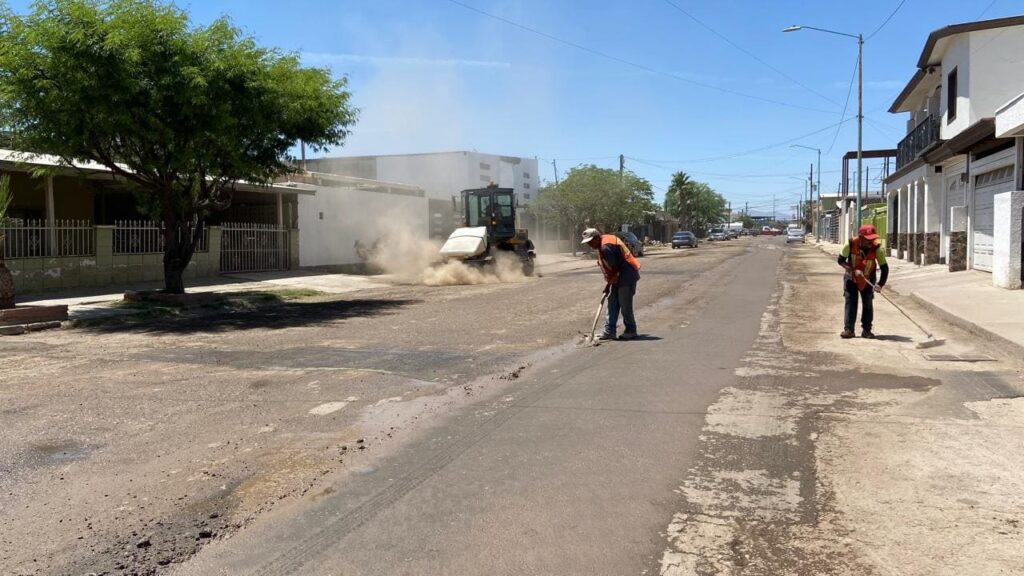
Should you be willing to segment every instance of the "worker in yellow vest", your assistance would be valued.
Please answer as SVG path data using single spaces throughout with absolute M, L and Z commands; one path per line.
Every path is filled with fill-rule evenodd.
M 852 238 L 844 245 L 837 261 L 846 271 L 844 278 L 845 311 L 844 318 L 844 331 L 839 335 L 843 338 L 853 338 L 857 317 L 858 299 L 862 304 L 861 322 L 862 330 L 861 337 L 874 338 L 872 331 L 873 315 L 873 291 L 881 291 L 887 280 L 889 271 L 881 241 L 873 225 L 867 224 L 859 228 L 858 235 Z M 877 278 L 877 270 L 881 270 L 881 277 Z

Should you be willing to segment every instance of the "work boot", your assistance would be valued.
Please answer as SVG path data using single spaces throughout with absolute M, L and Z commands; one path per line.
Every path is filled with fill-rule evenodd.
M 613 341 L 617 339 L 615 334 L 602 333 L 596 337 L 596 341 Z
M 863 338 L 870 339 L 874 339 L 875 335 L 872 333 L 870 329 L 866 329 L 862 331 L 861 336 Z
M 637 338 L 638 334 L 635 332 L 625 332 L 618 338 L 621 340 L 632 340 Z
M 846 339 L 854 338 L 855 335 L 853 330 L 847 329 L 846 329 L 840 333 L 841 338 Z

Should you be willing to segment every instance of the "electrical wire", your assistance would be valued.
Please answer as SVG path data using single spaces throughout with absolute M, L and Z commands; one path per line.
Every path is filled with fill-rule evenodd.
M 681 13 L 734 48 L 793 83 L 799 86 L 810 93 L 838 106 L 838 102 L 823 94 L 813 89 L 762 59 L 754 53 L 744 48 L 699 19 L 695 16 L 681 7 L 671 0 L 662 0 L 667 4 Z
M 835 111 L 808 107 L 746 93 L 693 80 L 677 74 L 653 68 L 649 66 L 628 60 L 558 37 L 511 20 L 491 13 L 457 0 L 446 0 L 451 3 L 471 11 L 558 43 L 583 51 L 596 56 L 654 74 L 668 77 L 684 83 L 738 96 L 781 106 L 815 112 L 830 114 Z
M 902 7 L 905 4 L 906 0 L 901 0 L 894 10 L 890 13 L 888 17 L 870 34 L 864 40 L 869 40 L 873 37 L 884 28 L 895 15 Z
M 850 82 L 846 99 L 843 107 L 843 111 L 841 117 L 845 117 L 852 93 L 852 89 L 857 77 L 860 61 L 860 55 L 855 60 L 855 64 L 852 77 Z M 827 155 L 831 153 L 835 145 L 842 125 L 837 126 L 831 142 L 825 153 Z
M 995 4 L 997 0 L 992 0 L 981 13 L 978 14 L 975 18 L 975 20 L 980 20 L 982 16 L 990 10 Z
M 856 118 L 850 117 L 838 122 L 799 136 L 775 143 L 749 150 L 721 156 L 681 160 L 644 160 L 644 162 L 667 164 L 683 164 L 707 162 L 711 162 L 736 158 L 753 154 L 770 149 L 786 146 L 797 141 L 816 135 L 841 125 Z M 634 158 L 637 162 L 642 160 Z

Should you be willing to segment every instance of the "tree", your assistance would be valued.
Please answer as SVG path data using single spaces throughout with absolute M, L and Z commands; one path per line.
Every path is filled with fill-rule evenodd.
M 16 148 L 55 155 L 69 166 L 80 160 L 100 163 L 133 188 L 143 211 L 164 223 L 164 290 L 175 294 L 184 292 L 182 273 L 191 259 L 206 215 L 229 206 L 235 184 L 242 181 L 264 185 L 295 169 L 288 152 L 300 140 L 315 151 L 343 142 L 358 113 L 351 107 L 345 79 L 333 80 L 328 70 L 301 67 L 298 55 L 260 47 L 223 17 L 206 26 L 193 26 L 184 10 L 156 0 L 42 0 L 33 4 L 29 13 L 20 17 L 0 5 L 0 125 L 9 128 Z
M 644 220 L 655 207 L 652 188 L 649 182 L 627 171 L 620 180 L 618 171 L 587 165 L 572 168 L 559 185 L 549 185 L 542 189 L 532 207 L 537 214 L 568 228 L 575 237 L 586 227 L 597 227 L 604 231 L 617 230 L 622 224 L 637 223 Z
M 755 225 L 755 221 L 748 215 L 744 213 L 740 217 L 740 221 L 742 224 L 743 228 L 748 229 L 752 229 Z
M 7 210 L 13 198 L 10 188 L 10 177 L 5 174 L 0 176 L 0 309 L 13 308 L 15 305 L 14 299 L 15 295 L 14 290 L 13 276 L 5 265 L 4 249 L 5 237 L 3 232 L 7 217 Z
M 680 220 L 680 228 L 690 230 L 699 236 L 703 236 L 709 227 L 721 223 L 723 213 L 727 204 L 726 200 L 712 189 L 708 184 L 692 180 L 685 172 L 678 172 L 673 175 L 666 197 L 666 209 Z M 669 202 L 671 196 L 675 197 Z

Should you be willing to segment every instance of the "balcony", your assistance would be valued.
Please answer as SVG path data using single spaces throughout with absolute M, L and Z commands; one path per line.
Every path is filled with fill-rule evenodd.
M 934 114 L 928 116 L 915 127 L 897 146 L 896 171 L 909 164 L 919 157 L 921 153 L 940 141 L 940 118 Z

